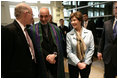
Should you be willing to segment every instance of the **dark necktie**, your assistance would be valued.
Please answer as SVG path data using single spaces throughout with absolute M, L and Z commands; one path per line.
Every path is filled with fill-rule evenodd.
M 117 35 L 117 21 L 116 21 L 114 26 L 113 33 L 114 39 Z
M 24 30 L 26 34 L 26 39 L 28 43 L 32 57 L 32 59 L 36 60 L 35 59 L 35 54 L 33 44 L 30 37 L 29 36 L 29 35 L 26 28 Z M 36 62 L 36 61 L 35 60 L 35 62 Z

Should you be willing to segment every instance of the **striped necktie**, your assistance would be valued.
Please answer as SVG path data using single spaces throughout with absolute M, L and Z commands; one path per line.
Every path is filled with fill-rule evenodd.
M 24 29 L 24 30 L 26 34 L 26 39 L 29 46 L 30 51 L 32 56 L 32 59 L 35 60 L 35 55 L 33 44 L 31 38 L 30 39 L 29 35 L 27 31 L 27 28 Z M 37 61 L 35 61 L 35 62 L 36 62 Z

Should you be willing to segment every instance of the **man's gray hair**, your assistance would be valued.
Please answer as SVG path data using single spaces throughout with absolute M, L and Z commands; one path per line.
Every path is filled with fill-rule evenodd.
M 15 7 L 15 13 L 14 11 L 15 15 L 16 19 L 17 18 L 21 16 L 21 12 L 22 14 L 24 10 L 29 10 L 26 6 L 22 5 L 24 3 L 20 4 L 19 5 Z

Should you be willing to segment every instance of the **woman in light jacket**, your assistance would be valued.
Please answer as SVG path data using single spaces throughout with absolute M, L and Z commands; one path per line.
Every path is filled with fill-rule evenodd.
M 81 26 L 82 24 L 82 16 L 81 12 L 74 12 L 76 13 L 72 13 L 70 16 L 71 23 L 73 27 L 73 28 L 69 33 L 68 32 L 66 37 L 67 49 L 68 62 L 69 66 L 69 72 L 70 78 L 78 78 L 78 75 L 80 72 L 81 78 L 88 78 L 90 73 L 92 60 L 92 56 L 94 52 L 94 40 L 92 32 Z

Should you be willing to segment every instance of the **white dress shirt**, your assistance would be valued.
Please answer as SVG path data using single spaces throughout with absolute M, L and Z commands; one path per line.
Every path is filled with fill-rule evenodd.
M 116 17 L 113 24 L 113 30 L 115 25 L 115 24 L 117 20 Z
M 87 28 L 88 23 L 88 19 L 87 21 L 84 21 L 84 27 Z

